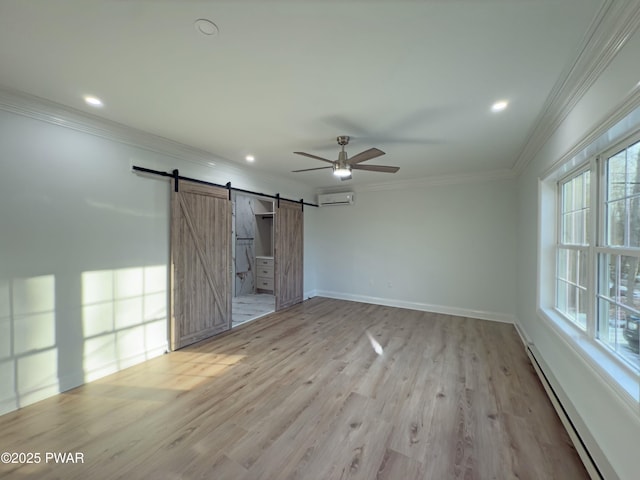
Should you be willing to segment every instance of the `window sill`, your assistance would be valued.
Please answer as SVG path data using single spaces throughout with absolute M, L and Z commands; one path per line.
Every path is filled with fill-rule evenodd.
M 539 307 L 538 312 L 580 357 L 584 359 L 591 369 L 597 372 L 609 387 L 616 392 L 633 411 L 636 415 L 640 414 L 640 375 L 622 361 L 617 359 L 614 355 L 596 341 L 589 338 L 586 333 L 568 321 L 553 309 Z

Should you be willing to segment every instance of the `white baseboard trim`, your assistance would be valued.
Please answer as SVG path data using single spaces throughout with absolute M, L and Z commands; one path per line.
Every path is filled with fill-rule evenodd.
M 317 290 L 314 289 L 303 293 L 303 299 L 306 300 L 310 299 L 316 296 L 318 296 Z
M 416 310 L 434 313 L 438 313 L 456 316 L 514 324 L 515 322 L 515 315 L 500 313 L 431 304 L 393 299 L 353 294 L 348 294 L 324 290 L 314 290 L 315 296 L 319 296 L 337 299 L 380 305 Z
M 533 343 L 526 333 L 525 331 L 520 324 L 518 319 L 516 317 L 514 324 L 514 325 L 519 336 L 526 350 L 529 346 L 533 346 Z

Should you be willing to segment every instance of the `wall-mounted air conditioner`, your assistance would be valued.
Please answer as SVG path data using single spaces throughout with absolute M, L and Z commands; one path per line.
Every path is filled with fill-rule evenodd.
M 336 193 L 324 194 L 318 195 L 318 206 L 343 205 L 349 205 L 354 203 L 354 192 L 343 192 L 341 193 Z

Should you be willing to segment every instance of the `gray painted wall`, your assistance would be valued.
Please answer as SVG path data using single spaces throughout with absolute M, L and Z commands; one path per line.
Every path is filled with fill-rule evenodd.
M 149 143 L 158 143 L 159 151 L 132 146 L 128 137 L 126 143 L 0 110 L 0 293 L 0 414 L 12 410 L 163 353 L 167 343 L 167 294 L 169 251 L 169 181 L 158 177 L 146 177 L 131 173 L 131 164 L 164 171 L 179 168 L 181 174 L 223 184 L 229 181 L 239 188 L 314 200 L 309 190 L 249 169 L 225 164 L 214 158 L 215 167 L 208 166 L 202 157 L 192 161 L 179 160 L 173 153 L 158 153 L 166 147 L 166 140 L 149 137 Z M 305 281 L 312 282 L 313 277 L 305 274 Z M 307 257 L 308 266 L 314 264 L 313 258 Z
M 514 178 L 453 185 L 436 185 L 390 190 L 357 192 L 354 205 L 323 207 L 316 212 L 318 229 L 317 256 L 323 259 L 317 270 L 316 286 L 319 292 L 331 296 L 473 317 L 513 322 L 515 313 L 516 243 L 516 195 Z

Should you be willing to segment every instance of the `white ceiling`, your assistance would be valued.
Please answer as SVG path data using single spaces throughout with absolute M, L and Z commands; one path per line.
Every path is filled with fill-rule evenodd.
M 438 176 L 488 174 L 512 169 L 533 130 L 554 85 L 562 79 L 579 54 L 603 0 L 466 0 L 360 1 L 264 0 L 260 1 L 134 0 L 1 0 L 0 5 L 0 87 L 28 93 L 206 151 L 221 160 L 244 163 L 246 153 L 257 157 L 251 167 L 321 188 L 341 184 L 326 170 L 294 174 L 290 170 L 325 166 L 321 162 L 291 153 L 299 150 L 336 160 L 338 154 L 337 135 L 352 135 L 347 151 L 351 155 L 376 146 L 388 154 L 368 163 L 400 166 L 398 174 L 357 171 L 350 183 L 358 185 Z M 204 36 L 195 30 L 194 21 L 201 18 L 211 19 L 220 29 L 216 36 Z M 106 105 L 99 110 L 83 104 L 84 94 L 98 95 Z M 490 112 L 491 103 L 502 98 L 511 102 L 507 110 L 498 114 Z

